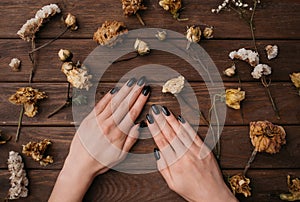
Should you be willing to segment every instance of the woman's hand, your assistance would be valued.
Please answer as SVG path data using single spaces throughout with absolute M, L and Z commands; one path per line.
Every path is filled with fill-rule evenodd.
M 115 87 L 99 101 L 92 112 L 83 120 L 72 141 L 69 153 L 67 157 L 62 170 L 60 173 L 50 198 L 49 201 L 81 201 L 85 193 L 96 175 L 104 173 L 124 159 L 130 149 L 136 141 L 139 135 L 138 130 L 139 126 L 134 124 L 134 122 L 142 110 L 149 96 L 150 91 L 150 87 L 145 85 L 145 77 L 141 77 L 136 83 L 136 79 L 132 78 L 119 90 Z
M 153 115 L 149 114 L 146 116 L 149 129 L 159 149 L 160 150 L 155 149 L 154 154 L 157 161 L 157 167 L 171 189 L 176 192 L 188 201 L 199 201 L 204 202 L 211 201 L 215 202 L 222 201 L 237 201 L 224 182 L 217 163 L 212 153 L 199 137 L 190 125 L 180 116 L 176 119 L 169 111 L 166 107 L 162 107 L 160 111 L 157 105 L 152 105 Z

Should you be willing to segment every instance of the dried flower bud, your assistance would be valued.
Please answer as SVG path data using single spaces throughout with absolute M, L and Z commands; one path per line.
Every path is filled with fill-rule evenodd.
M 259 121 L 255 122 L 250 122 L 250 136 L 252 144 L 255 148 L 256 151 L 261 152 L 266 152 L 272 154 L 276 153 L 280 151 L 282 145 L 286 143 L 285 139 L 286 135 L 284 128 L 281 126 L 273 125 L 271 122 L 267 121 Z
M 122 7 L 124 14 L 124 15 L 129 16 L 135 14 L 136 14 L 137 11 L 141 10 L 145 10 L 148 8 L 143 5 L 143 0 L 121 0 L 122 2 Z
M 73 31 L 77 30 L 78 28 L 76 17 L 70 13 L 69 12 L 64 22 L 66 26 L 72 30 Z
M 158 40 L 162 41 L 166 39 L 167 35 L 166 31 L 157 31 L 157 34 L 155 36 Z
M 10 68 L 11 66 L 12 71 L 16 72 L 20 70 L 20 66 L 21 62 L 18 58 L 13 58 L 9 64 Z
M 181 0 L 160 0 L 159 3 L 160 6 L 165 10 L 170 12 L 173 16 L 173 18 L 178 19 L 179 15 L 179 13 L 178 13 L 182 6 Z
M 143 55 L 148 54 L 150 53 L 150 49 L 147 43 L 141 40 L 140 40 L 137 38 L 134 45 L 134 49 L 138 52 L 139 55 Z
M 25 112 L 23 113 L 29 117 L 34 117 L 38 111 L 37 103 L 39 100 L 47 98 L 46 94 L 45 92 L 41 92 L 37 89 L 33 89 L 32 87 L 22 87 L 24 88 L 19 88 L 16 92 L 16 93 L 10 96 L 9 100 L 12 104 L 21 105 L 21 103 L 24 107 Z
M 241 89 L 239 88 L 237 89 L 226 89 L 226 105 L 231 108 L 236 109 L 240 109 L 240 102 L 245 99 L 245 91 L 241 91 Z
M 224 72 L 224 76 L 225 75 L 229 77 L 231 77 L 236 74 L 235 73 L 236 68 L 234 63 L 232 66 L 224 70 L 223 74 Z
M 257 52 L 251 50 L 247 50 L 244 48 L 242 48 L 237 51 L 234 51 L 230 52 L 229 56 L 233 61 L 233 59 L 237 59 L 248 62 L 253 68 L 259 64 L 259 56 Z
M 120 36 L 128 33 L 128 30 L 123 22 L 113 21 L 105 21 L 102 25 L 102 26 L 98 28 L 98 30 L 94 33 L 93 40 L 95 41 L 99 44 L 103 46 L 113 47 L 116 43 L 121 41 L 121 40 Z
M 291 80 L 296 88 L 300 88 L 300 72 L 296 73 L 294 73 L 290 74 L 290 76 Z
M 245 177 L 243 174 L 237 174 L 229 178 L 229 181 L 233 194 L 240 193 L 240 194 L 244 194 L 245 197 L 251 196 L 251 192 L 250 191 L 251 189 L 249 185 L 250 183 L 250 179 Z
M 213 27 L 206 27 L 203 31 L 203 37 L 207 39 L 209 39 L 213 38 Z
M 172 94 L 177 94 L 181 92 L 184 86 L 185 78 L 181 75 L 176 78 L 171 79 L 166 82 L 163 86 L 162 91 L 164 93 L 170 92 Z
M 198 42 L 200 41 L 201 37 L 201 30 L 199 26 L 196 26 L 194 25 L 192 26 L 187 29 L 186 37 L 189 42 L 199 43 Z
M 252 77 L 256 79 L 260 79 L 263 75 L 270 75 L 271 73 L 271 67 L 265 64 L 258 64 L 254 69 L 252 73 L 251 72 Z
M 290 193 L 288 194 L 280 194 L 280 196 L 281 200 L 292 201 L 300 200 L 300 180 L 297 178 L 296 178 L 291 181 L 290 176 L 289 174 L 287 177 L 287 182 L 288 188 Z
M 271 46 L 273 45 L 267 45 L 265 48 L 267 55 L 268 59 L 270 60 L 276 57 L 277 57 L 278 53 L 278 46 L 276 45 Z
M 60 49 L 58 53 L 58 55 L 60 59 L 62 62 L 71 61 L 71 60 L 73 56 L 72 52 L 66 49 Z

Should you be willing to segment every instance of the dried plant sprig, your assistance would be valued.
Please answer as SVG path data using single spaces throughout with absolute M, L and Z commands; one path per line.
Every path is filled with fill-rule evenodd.
M 234 175 L 228 179 L 231 188 L 234 195 L 238 193 L 239 194 L 244 194 L 245 197 L 251 196 L 251 189 L 249 185 L 250 183 L 250 179 L 245 177 L 242 173 L 241 173 Z
M 180 13 L 179 13 L 182 8 L 182 0 L 160 0 L 159 3 L 159 4 L 164 10 L 168 11 L 172 14 L 173 18 L 174 18 L 179 21 L 185 21 L 189 19 L 187 18 L 183 18 L 183 19 L 179 17 L 180 15 Z
M 271 84 L 271 79 L 269 78 L 268 82 L 267 79 L 265 75 L 264 75 L 259 79 L 261 79 L 261 83 L 262 83 L 266 90 L 270 101 L 274 112 L 276 117 L 278 118 L 276 119 L 280 119 L 280 116 L 278 108 L 275 101 L 274 100 L 269 88 Z
M 299 97 L 300 95 L 300 72 L 296 73 L 293 73 L 289 75 L 291 80 L 296 88 L 297 88 L 299 92 Z
M 127 16 L 136 15 L 136 16 L 141 24 L 144 26 L 145 26 L 145 24 L 140 15 L 140 14 L 137 12 L 141 10 L 145 10 L 148 8 L 143 5 L 143 0 L 121 0 L 122 4 L 122 8 L 125 16 L 126 15 Z
M 300 181 L 299 177 L 291 180 L 291 178 L 289 174 L 287 177 L 287 182 L 288 188 L 290 193 L 286 194 L 280 194 L 280 199 L 282 200 L 291 201 L 295 201 L 300 200 Z

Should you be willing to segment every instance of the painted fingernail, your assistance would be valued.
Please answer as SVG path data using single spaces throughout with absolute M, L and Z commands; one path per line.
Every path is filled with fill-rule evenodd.
M 162 112 L 167 116 L 171 115 L 170 114 L 170 113 L 167 107 L 163 106 L 162 107 Z
M 181 123 L 185 123 L 186 122 L 184 118 L 180 115 L 179 114 L 178 119 Z
M 160 112 L 158 107 L 154 104 L 151 106 L 153 113 L 154 111 L 154 114 L 158 115 Z
M 142 92 L 143 95 L 146 96 L 148 95 L 151 89 L 150 86 L 144 86 Z
M 159 149 L 155 148 L 154 149 L 154 156 L 157 161 L 158 159 L 159 161 L 160 157 Z
M 145 76 L 144 76 L 140 78 L 137 83 L 138 86 L 142 86 L 145 82 L 146 80 Z
M 153 116 L 151 114 L 147 114 L 146 117 L 146 118 L 150 124 L 153 124 L 154 122 Z
M 148 126 L 146 122 L 143 120 L 142 120 L 139 125 L 139 128 L 144 128 Z
M 135 78 L 131 78 L 127 83 L 128 88 L 129 87 L 133 86 L 133 85 L 136 81 L 136 79 Z
M 110 94 L 113 94 L 117 92 L 118 91 L 118 87 L 115 87 L 110 90 Z

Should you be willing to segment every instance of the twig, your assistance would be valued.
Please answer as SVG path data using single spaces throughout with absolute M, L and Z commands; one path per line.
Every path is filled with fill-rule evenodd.
M 279 111 L 273 98 L 270 91 L 269 87 L 271 83 L 271 79 L 270 78 L 268 83 L 266 80 L 266 78 L 267 77 L 263 76 L 261 77 L 261 81 L 267 92 L 274 111 L 277 118 L 278 119 L 280 119 Z
M 144 27 L 145 25 L 145 24 L 139 13 L 137 13 L 135 14 L 139 21 Z
M 133 56 L 128 58 L 117 60 L 112 62 L 112 64 L 114 64 L 125 61 L 128 61 L 135 58 L 139 56 L 139 55 L 137 52 L 136 55 Z
M 256 156 L 257 152 L 257 151 L 258 150 L 254 149 L 245 167 L 243 173 L 243 174 L 245 177 L 248 170 L 249 169 L 251 164 L 254 160 Z
M 34 53 L 29 53 L 29 57 L 31 61 L 32 65 L 32 66 L 29 78 L 29 83 L 32 83 L 33 78 L 35 71 L 35 66 L 36 66 L 35 62 Z M 35 48 L 35 39 L 33 36 L 31 43 L 32 50 L 36 49 Z
M 22 105 L 18 121 L 18 126 L 16 134 L 15 142 L 17 142 L 19 138 L 20 133 L 22 124 L 22 120 L 24 113 L 24 106 Z
M 239 73 L 238 69 L 236 67 L 236 72 L 238 79 L 239 84 L 239 88 L 242 89 L 242 83 Z M 244 123 L 244 117 L 243 106 L 244 105 L 240 104 L 240 113 L 242 120 L 243 125 Z
M 251 32 L 252 38 L 254 45 L 255 50 L 258 54 L 257 46 L 256 45 L 256 41 L 254 32 L 254 28 L 253 21 L 256 9 L 257 4 L 257 0 L 254 0 L 254 4 L 251 16 L 249 23 Z

